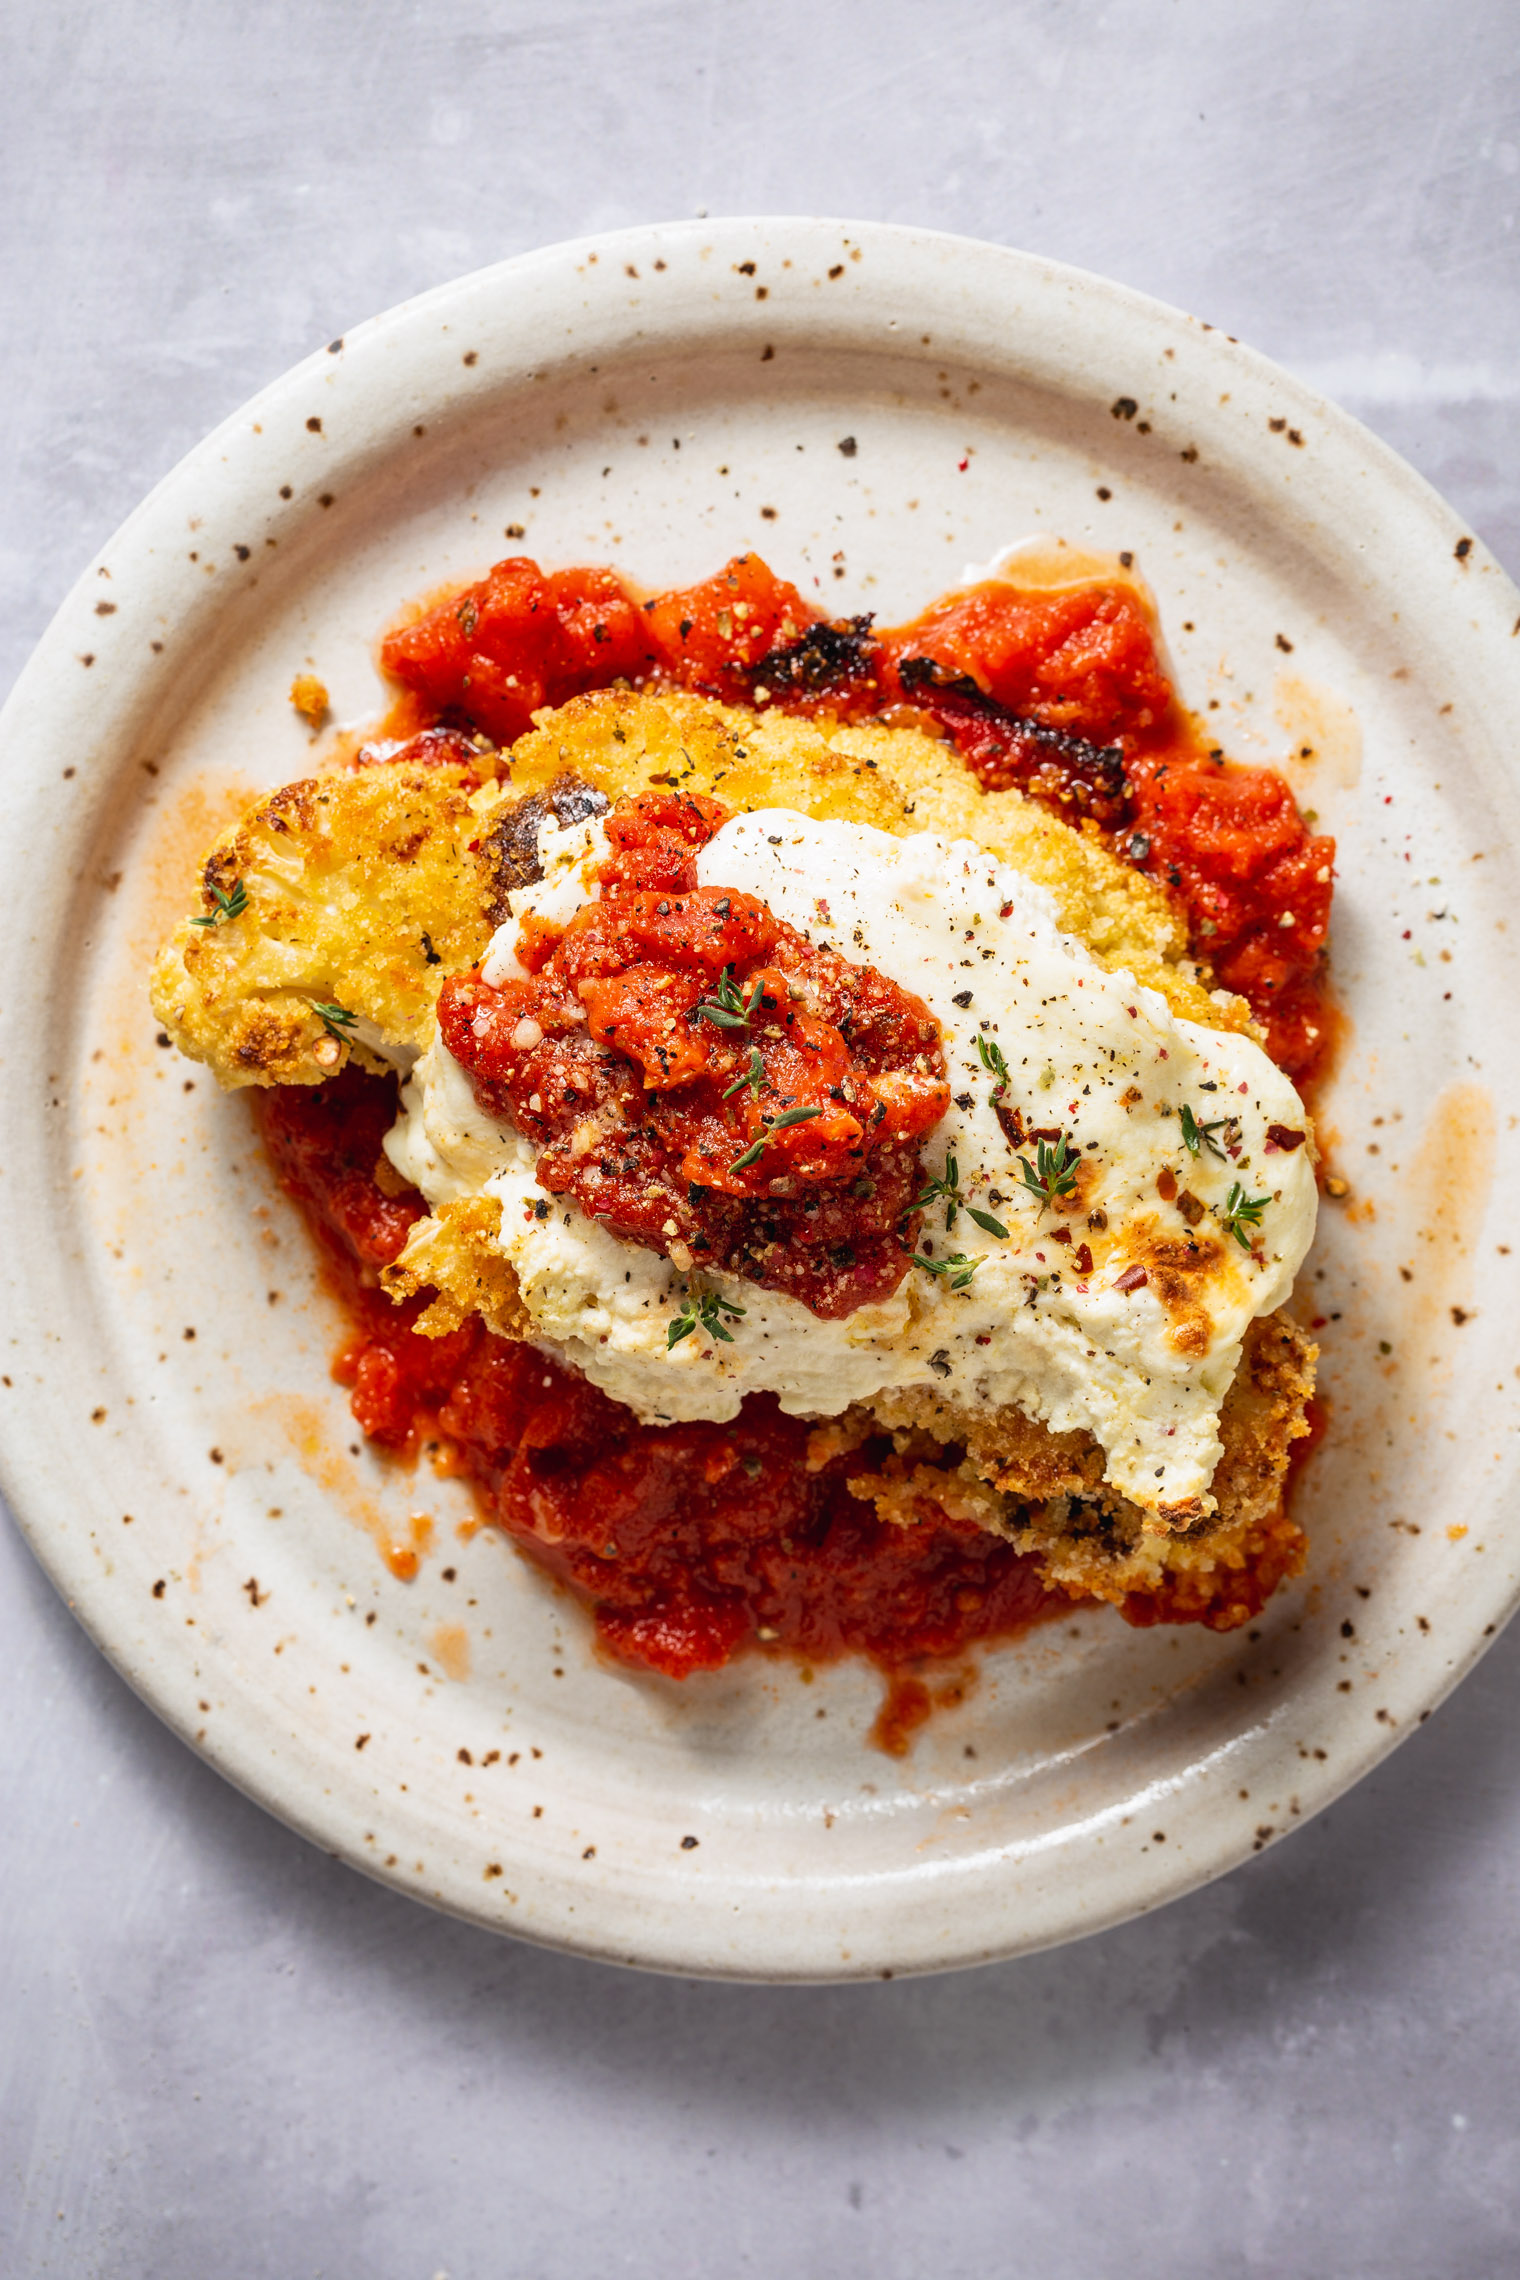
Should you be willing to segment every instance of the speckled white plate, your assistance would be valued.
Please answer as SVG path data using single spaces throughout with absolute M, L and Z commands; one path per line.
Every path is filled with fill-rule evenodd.
M 1000 249 L 914 232 L 793 220 L 653 228 L 555 249 L 465 279 L 372 322 L 278 382 L 194 451 L 116 536 L 63 606 L 3 714 L 4 1072 L 0 1092 L 5 1308 L 0 1434 L 7 1491 L 37 1554 L 104 1652 L 183 1738 L 277 1815 L 368 1873 L 483 1924 L 611 1959 L 733 1977 L 822 1979 L 947 1968 L 1076 1937 L 1182 1893 L 1291 1829 L 1387 1753 L 1468 1667 L 1515 1603 L 1516 1260 L 1508 1250 L 1520 1091 L 1514 1040 L 1520 597 L 1434 494 L 1359 427 L 1231 339 L 1112 285 Z M 829 607 L 904 616 L 1007 541 L 1039 536 L 1133 554 L 1157 593 L 1185 699 L 1216 714 L 1233 753 L 1282 759 L 1342 848 L 1333 955 L 1350 1027 L 1328 1115 L 1352 1195 L 1328 1211 L 1303 1287 L 1322 1330 L 1332 1430 L 1305 1483 L 1312 1565 L 1247 1634 L 1133 1630 L 1095 1613 L 984 1659 L 980 1683 L 897 1764 L 866 1746 L 879 1686 L 864 1668 L 741 1667 L 680 1686 L 620 1676 L 594 1661 L 581 1619 L 493 1534 L 456 1535 L 467 1509 L 452 1483 L 396 1477 L 364 1452 L 326 1368 L 337 1326 L 255 1152 L 245 1108 L 155 1044 L 143 977 L 207 838 L 256 790 L 302 773 L 313 753 L 285 692 L 311 666 L 350 722 L 381 704 L 372 640 L 397 604 L 522 544 L 549 563 L 609 559 L 650 584 L 692 579 L 754 544 Z M 393 1580 L 376 1540 L 408 1538 L 416 1511 L 433 1527 L 416 1581 Z

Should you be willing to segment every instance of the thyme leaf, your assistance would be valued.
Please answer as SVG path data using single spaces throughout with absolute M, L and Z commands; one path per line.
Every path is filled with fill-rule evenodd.
M 920 1253 L 911 1253 L 910 1263 L 932 1276 L 948 1278 L 948 1287 L 952 1290 L 961 1290 L 969 1285 L 980 1262 L 961 1254 L 953 1254 L 944 1259 L 934 1259 Z
M 739 1303 L 713 1291 L 695 1293 L 688 1285 L 681 1310 L 668 1326 L 667 1351 L 700 1328 L 721 1342 L 734 1343 L 733 1338 L 720 1316 L 732 1321 L 743 1319 L 746 1310 Z
M 1000 1088 L 1006 1088 L 1011 1081 L 1010 1074 L 1003 1052 L 996 1042 L 989 1040 L 978 1034 L 975 1040 L 979 1059 L 984 1069 L 994 1076 Z
M 751 1047 L 748 1068 L 724 1092 L 722 1096 L 725 1100 L 748 1087 L 756 1099 L 765 1080 L 765 1067 L 758 1048 Z
M 1271 1196 L 1249 1197 L 1239 1181 L 1231 1185 L 1222 1217 L 1226 1229 L 1244 1249 L 1251 1249 L 1250 1237 L 1244 1230 L 1259 1228 L 1263 1211 Z
M 705 1019 L 722 1028 L 748 1028 L 762 996 L 763 981 L 757 980 L 747 1002 L 743 999 L 735 985 L 733 965 L 727 965 L 724 969 L 713 996 L 698 1003 L 694 1009 L 693 1018 Z
M 1229 1125 L 1233 1120 L 1224 1116 L 1206 1123 L 1200 1122 L 1189 1105 L 1184 1104 L 1180 1113 L 1181 1132 L 1184 1144 L 1191 1155 L 1196 1158 L 1205 1147 L 1220 1160 L 1225 1160 L 1226 1148 L 1212 1136 Z
M 335 1003 L 313 1002 L 312 1011 L 320 1018 L 326 1032 L 342 1041 L 347 1041 L 347 1033 L 357 1019 L 356 1013 Z
M 804 1106 L 791 1109 L 768 1122 L 768 1126 L 747 1150 L 729 1166 L 730 1173 L 748 1168 L 756 1163 L 775 1133 L 815 1119 L 823 1114 L 822 1106 Z
M 209 888 L 214 906 L 212 911 L 194 917 L 190 922 L 197 927 L 213 927 L 237 918 L 246 910 L 248 901 L 246 888 L 241 878 L 236 878 L 230 890 L 224 891 L 213 884 Z
M 915 1208 L 922 1209 L 941 1198 L 945 1201 L 945 1225 L 947 1233 L 952 1231 L 958 1211 L 965 1205 L 960 1191 L 957 1159 L 951 1154 L 947 1159 L 943 1176 L 930 1179 L 916 1200 Z
M 1045 1207 L 1050 1207 L 1057 1200 L 1075 1193 L 1079 1156 L 1064 1136 L 1053 1144 L 1043 1141 L 1037 1143 L 1036 1160 L 1034 1166 L 1023 1156 L 1016 1158 L 1024 1186 Z

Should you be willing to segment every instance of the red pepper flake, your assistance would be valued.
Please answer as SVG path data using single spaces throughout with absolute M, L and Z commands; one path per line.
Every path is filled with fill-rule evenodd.
M 1285 1153 L 1292 1153 L 1306 1141 L 1306 1132 L 1274 1123 L 1267 1126 L 1266 1139 L 1267 1152 L 1278 1150 Z
M 1071 1231 L 1067 1228 L 1062 1227 L 1053 1231 L 1049 1238 L 1054 1244 L 1069 1245 L 1072 1241 Z
M 1089 1245 L 1084 1242 L 1076 1250 L 1074 1260 L 1075 1267 L 1078 1274 L 1085 1277 L 1091 1275 L 1094 1265 L 1092 1253 Z
M 1131 1265 L 1116 1277 L 1112 1287 L 1117 1293 L 1130 1293 L 1146 1286 L 1148 1282 L 1148 1275 L 1145 1269 L 1137 1265 Z

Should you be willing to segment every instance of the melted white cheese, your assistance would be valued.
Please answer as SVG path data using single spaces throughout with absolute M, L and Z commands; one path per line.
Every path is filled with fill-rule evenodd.
M 686 1297 L 687 1278 L 655 1253 L 621 1242 L 559 1198 L 543 1220 L 531 1146 L 478 1110 L 468 1078 L 436 1039 L 403 1092 L 403 1116 L 386 1143 L 391 1160 L 433 1203 L 485 1192 L 502 1203 L 501 1248 L 514 1265 L 539 1342 L 648 1421 L 733 1417 L 744 1394 L 769 1389 L 792 1414 L 828 1415 L 889 1388 L 928 1387 L 965 1407 L 1013 1405 L 1056 1430 L 1087 1428 L 1105 1451 L 1108 1481 L 1146 1509 L 1204 1499 L 1219 1455 L 1218 1414 L 1251 1320 L 1283 1303 L 1313 1234 L 1316 1194 L 1309 1149 L 1268 1151 L 1267 1124 L 1307 1127 L 1292 1085 L 1252 1041 L 1176 1018 L 1159 995 L 1103 968 L 1058 925 L 1049 893 L 977 847 L 768 810 L 730 819 L 699 856 L 700 882 L 756 894 L 784 921 L 921 996 L 941 1023 L 954 1105 L 923 1147 L 931 1178 L 955 1160 L 962 1195 L 1008 1230 L 1003 1241 L 939 1201 L 927 1208 L 920 1252 L 976 1262 L 965 1288 L 914 1266 L 893 1298 L 833 1322 L 734 1276 L 701 1277 L 746 1310 L 726 1345 L 697 1333 L 668 1348 L 668 1332 Z M 1196 1233 L 1218 1255 L 1201 1288 L 1200 1351 L 1182 1350 L 1157 1288 L 1115 1289 L 1127 1264 L 1145 1264 L 1156 1236 L 1183 1237 L 1184 1221 L 1156 1187 L 1167 1171 L 1207 1209 Z M 1079 1217 L 1054 1213 L 1027 1191 L 996 1114 L 977 1039 L 1002 1051 L 1010 1076 L 1006 1099 L 1032 1127 L 1060 1128 L 1090 1165 Z M 519 894 L 484 963 L 491 981 L 520 972 L 512 945 L 526 909 L 563 922 L 590 893 L 606 840 L 595 823 L 540 833 L 545 879 Z M 1265 1201 L 1252 1251 L 1233 1240 L 1222 1218 L 1232 1184 Z M 1231 1117 L 1231 1157 L 1183 1144 L 1182 1106 L 1204 1124 Z M 1091 1274 L 1076 1271 L 1083 1240 L 1095 1256 Z

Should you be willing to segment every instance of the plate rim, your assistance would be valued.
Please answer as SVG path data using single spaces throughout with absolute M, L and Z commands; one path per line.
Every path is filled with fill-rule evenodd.
M 773 332 L 814 348 L 859 333 L 851 312 L 875 297 L 877 270 L 904 264 L 992 274 L 1015 299 L 1069 306 L 1079 332 L 1096 306 L 1156 337 L 1188 338 L 1190 353 L 1266 388 L 1329 438 L 1333 462 L 1391 496 L 1458 562 L 1447 578 L 1470 611 L 1478 653 L 1520 701 L 1520 659 L 1495 641 L 1520 608 L 1517 589 L 1431 485 L 1361 423 L 1263 356 L 1182 312 L 1107 278 L 986 241 L 908 227 L 811 218 L 733 216 L 588 234 L 467 273 L 384 311 L 270 381 L 197 443 L 158 481 L 78 577 L 31 655 L 0 714 L 0 776 L 6 808 L 35 800 L 61 742 L 123 735 L 105 640 L 105 673 L 80 676 L 78 642 L 99 633 L 91 624 L 102 567 L 154 548 L 185 493 L 209 468 L 235 461 L 254 425 L 275 428 L 337 369 L 376 364 L 440 321 L 526 289 L 549 302 L 600 297 L 616 263 L 584 285 L 590 255 L 655 259 L 655 251 L 707 243 L 726 255 L 754 240 L 786 239 L 818 249 L 863 248 L 866 281 L 820 331 L 774 302 L 760 318 L 750 302 L 723 303 L 721 321 L 739 341 Z M 761 1981 L 827 1981 L 958 1968 L 1073 1940 L 1159 1906 L 1234 1868 L 1253 1848 L 1244 1834 L 1201 1866 L 1179 1854 L 1139 1876 L 1132 1896 L 1062 1928 L 932 1954 L 933 1940 L 897 1958 L 873 1952 L 841 1970 L 832 1933 L 814 1949 L 737 1967 L 716 1952 L 649 1937 L 633 1949 L 605 1928 L 508 1922 L 462 1893 L 427 1891 L 333 1840 L 320 1812 L 291 1795 L 291 1779 L 258 1767 L 234 1745 L 198 1739 L 148 1657 L 138 1664 L 113 1617 L 110 1589 L 83 1546 L 51 1529 L 52 1467 L 28 1421 L 7 1417 L 0 1433 L 0 1484 L 29 1548 L 94 1643 L 158 1717 L 267 1812 L 378 1881 L 483 1926 L 564 1950 L 669 1972 Z M 1501 1585 L 1496 1561 L 1488 1594 L 1475 1585 L 1470 1636 L 1438 1676 L 1411 1687 L 1409 1707 L 1433 1709 L 1476 1663 L 1520 1602 L 1520 1584 Z M 1377 1765 L 1415 1726 L 1407 1714 L 1320 1779 L 1306 1778 L 1305 1822 Z M 0 1087 L 0 1162 L 23 1163 L 36 1136 L 20 1087 Z M 73 895 L 73 877 L 49 865 L 29 898 L 40 924 Z M 3 1262 L 6 1314 L 25 1321 L 27 1273 L 11 1253 Z M 137 710 L 161 701 L 153 689 L 168 669 L 136 663 Z M 201 588 L 200 617 L 219 617 L 224 597 Z M 100 812 L 110 784 L 103 781 L 84 817 Z M 585 353 L 567 349 L 561 362 L 573 368 Z M 469 382 L 454 399 L 468 417 Z M 16 865 L 0 850 L 0 875 Z

